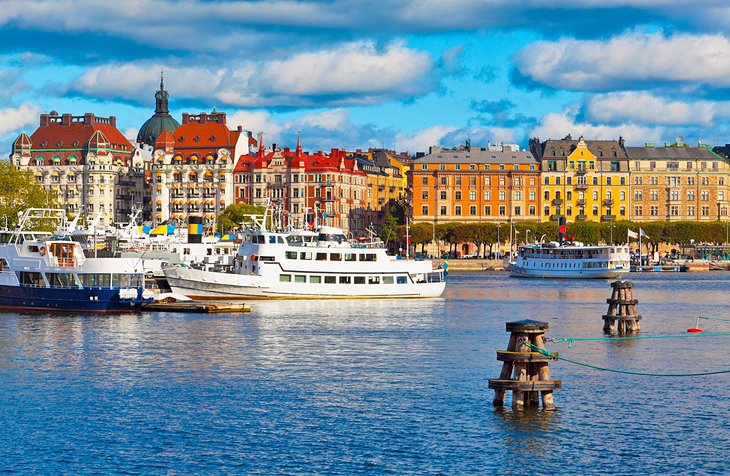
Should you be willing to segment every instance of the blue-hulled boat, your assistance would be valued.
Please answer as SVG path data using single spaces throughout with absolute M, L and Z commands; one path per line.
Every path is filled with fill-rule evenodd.
M 145 295 L 143 267 L 139 259 L 86 257 L 80 244 L 65 237 L 42 231 L 32 231 L 41 224 L 51 222 L 53 227 L 61 229 L 65 218 L 65 211 L 58 209 L 38 209 L 26 209 L 15 231 L 0 231 L 0 309 L 13 310 L 43 310 L 93 312 L 140 312 L 142 303 L 151 301 L 151 296 Z

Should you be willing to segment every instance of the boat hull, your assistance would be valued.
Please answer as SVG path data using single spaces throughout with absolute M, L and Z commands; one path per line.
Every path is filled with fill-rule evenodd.
M 74 289 L 0 285 L 0 309 L 8 310 L 55 311 L 66 311 L 104 313 L 139 312 L 144 301 L 141 297 L 142 289 L 137 289 L 137 299 L 120 299 L 119 289 Z
M 196 270 L 192 268 L 174 267 L 163 270 L 172 292 L 183 294 L 193 299 L 363 299 L 414 298 L 432 298 L 441 296 L 445 288 L 445 281 L 386 285 L 352 284 L 347 285 L 337 284 L 324 284 L 272 282 L 264 276 L 245 275 L 230 273 Z
M 535 278 L 581 279 L 615 279 L 620 277 L 629 271 L 628 269 L 584 269 L 574 270 L 568 269 L 562 270 L 558 269 L 554 270 L 542 269 L 531 269 L 510 265 L 508 269 L 510 276 L 516 277 Z

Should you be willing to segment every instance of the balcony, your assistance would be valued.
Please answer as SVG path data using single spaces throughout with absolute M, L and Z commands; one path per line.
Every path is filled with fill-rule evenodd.
M 586 221 L 587 219 L 587 215 L 583 214 L 578 214 L 580 215 L 576 215 L 575 219 L 577 220 L 575 221 Z
M 616 221 L 616 215 L 603 215 L 601 218 L 602 221 L 607 222 L 612 222 Z
M 554 198 L 551 203 L 555 206 L 559 206 L 563 204 L 563 200 L 559 198 Z
M 585 206 L 586 202 L 584 199 L 579 199 L 576 201 L 576 205 L 580 207 L 581 207 Z
M 574 189 L 577 190 L 587 190 L 588 186 L 588 184 L 586 183 L 578 183 L 574 184 Z
M 611 199 L 607 199 L 603 201 L 603 205 L 606 206 L 612 206 L 614 203 L 615 202 Z
M 582 176 L 586 174 L 588 172 L 584 169 L 582 169 L 580 168 L 575 171 L 575 175 Z
M 556 215 L 551 215 L 550 218 L 551 221 L 558 221 L 561 215 L 554 214 Z

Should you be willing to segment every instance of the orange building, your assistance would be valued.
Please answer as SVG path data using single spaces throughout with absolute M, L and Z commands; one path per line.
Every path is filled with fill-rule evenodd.
M 527 221 L 539 221 L 540 187 L 540 166 L 532 153 L 505 146 L 485 148 L 473 147 L 468 146 L 451 149 L 431 148 L 429 154 L 414 160 L 408 175 L 409 187 L 412 192 L 412 217 L 414 222 L 430 222 L 434 223 L 455 222 L 467 223 L 484 221 L 505 222 L 512 220 Z

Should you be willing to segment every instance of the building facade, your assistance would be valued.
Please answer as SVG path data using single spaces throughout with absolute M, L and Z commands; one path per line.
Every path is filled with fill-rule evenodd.
M 726 158 L 714 153 L 705 146 L 690 147 L 681 142 L 658 147 L 648 144 L 644 147 L 626 147 L 630 167 L 631 197 L 631 220 L 695 220 L 699 221 L 728 220 L 728 195 L 730 188 L 728 182 L 730 167 Z
M 384 150 L 375 150 L 364 153 L 356 152 L 352 155 L 357 160 L 359 168 L 367 174 L 365 221 L 377 230 L 381 229 L 392 204 L 399 201 L 405 201 L 406 191 L 405 176 L 402 175 L 403 165 Z
M 265 205 L 271 203 L 278 205 L 279 221 L 282 225 L 300 228 L 315 223 L 338 227 L 357 235 L 363 231 L 367 223 L 365 218 L 367 175 L 359 168 L 357 160 L 347 156 L 345 151 L 333 149 L 327 154 L 320 152 L 312 154 L 303 152 L 299 138 L 295 151 L 273 145 L 268 151 L 263 144 L 263 138 L 259 138 L 259 152 L 240 156 L 235 167 L 235 202 L 257 205 Z
M 88 113 L 82 116 L 60 115 L 53 111 L 49 114 L 41 114 L 39 127 L 29 136 L 23 133 L 15 140 L 10 157 L 14 165 L 21 170 L 30 170 L 51 197 L 70 214 L 82 213 L 91 217 L 99 215 L 99 224 L 104 225 L 129 221 L 133 208 L 143 206 L 145 153 L 133 146 L 116 127 L 116 118 L 112 116 L 107 118 Z
M 203 113 L 195 115 L 183 113 L 182 124 L 172 133 L 166 130 L 156 139 L 150 170 L 151 203 L 152 209 L 151 219 L 154 225 L 166 222 L 185 224 L 189 215 L 202 216 L 206 230 L 212 230 L 217 216 L 230 204 L 234 202 L 234 177 L 235 157 L 247 154 L 251 143 L 250 133 L 239 126 L 235 129 L 228 129 L 226 114 L 214 110 L 209 114 Z
M 434 223 L 455 222 L 467 223 L 485 221 L 503 222 L 512 221 L 540 221 L 539 207 L 540 203 L 540 172 L 539 163 L 530 151 L 517 151 L 507 148 L 492 150 L 467 145 L 453 149 L 432 148 L 428 154 L 414 160 L 408 175 L 408 181 L 412 196 L 411 208 L 413 221 Z
M 565 215 L 568 222 L 581 221 L 608 221 L 627 220 L 629 216 L 629 169 L 628 158 L 624 149 L 623 139 L 586 141 L 581 136 L 577 141 L 568 136 L 561 140 L 548 140 L 542 143 L 537 139 L 530 140 L 530 150 L 540 159 L 542 174 L 541 214 L 543 221 L 556 220 L 559 215 Z

